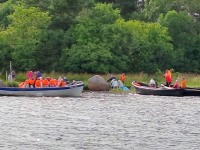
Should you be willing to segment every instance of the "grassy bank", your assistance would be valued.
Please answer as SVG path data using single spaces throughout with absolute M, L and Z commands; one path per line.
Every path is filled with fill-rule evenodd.
M 159 71 L 154 74 L 147 74 L 143 73 L 133 74 L 126 74 L 126 79 L 125 84 L 127 87 L 131 87 L 131 84 L 133 80 L 138 81 L 146 83 L 148 83 L 151 78 L 155 79 L 158 83 L 159 86 L 161 83 L 165 83 L 165 81 L 163 75 L 164 73 L 160 71 Z M 58 78 L 59 76 L 63 77 L 67 77 L 70 81 L 75 80 L 83 81 L 85 83 L 85 87 L 87 87 L 88 79 L 93 76 L 95 75 L 93 74 L 89 74 L 85 73 L 81 74 L 67 73 L 59 73 L 53 72 L 51 73 L 43 73 L 43 77 L 49 77 Z M 186 78 L 188 87 L 200 87 L 200 74 L 181 73 L 177 72 L 173 72 L 172 74 L 173 80 L 174 81 L 178 79 L 180 81 L 183 76 Z M 25 80 L 26 78 L 26 73 L 17 73 L 16 77 L 16 81 L 19 82 L 21 82 Z M 105 80 L 108 80 L 110 76 L 110 74 L 105 74 L 101 75 Z M 0 77 L 2 81 L 6 82 L 6 78 L 5 74 L 1 74 L 1 76 Z M 118 79 L 120 78 L 120 74 L 112 74 Z M 15 86 L 14 84 L 13 86 Z

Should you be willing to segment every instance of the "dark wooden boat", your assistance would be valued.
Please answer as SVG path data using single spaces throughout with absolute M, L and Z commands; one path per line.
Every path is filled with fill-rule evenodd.
M 185 96 L 200 96 L 200 88 L 184 88 L 186 89 L 182 89 L 182 95 Z
M 136 91 L 137 94 L 146 95 L 150 95 L 165 96 L 183 96 L 182 94 L 182 92 L 183 94 L 182 89 L 177 89 L 169 87 L 150 87 L 146 84 L 138 82 L 132 82 L 132 85 L 135 87 Z
M 134 81 L 133 83 L 132 81 L 132 85 L 135 87 L 137 95 L 138 94 L 146 95 L 150 95 L 167 96 L 200 96 L 200 88 L 192 88 L 188 87 L 184 89 L 179 88 L 177 89 L 178 88 L 167 87 L 163 85 L 163 86 L 155 88 L 151 87 L 150 87 L 146 84 L 139 82 Z

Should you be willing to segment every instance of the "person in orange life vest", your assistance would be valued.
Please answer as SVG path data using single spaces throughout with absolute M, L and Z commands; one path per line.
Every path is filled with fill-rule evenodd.
M 180 88 L 180 86 L 178 80 L 176 80 L 175 84 L 174 82 L 173 88 Z
M 36 88 L 40 88 L 43 87 L 42 80 L 41 76 L 39 79 L 38 77 L 36 81 L 35 82 L 35 86 Z
M 123 85 L 126 79 L 125 73 L 122 73 L 120 77 L 120 80 L 122 81 Z
M 54 79 L 52 77 L 49 81 L 50 87 L 56 87 L 56 84 Z
M 60 85 L 61 87 L 65 87 L 66 86 L 66 82 L 63 80 Z
M 18 84 L 19 89 L 20 88 L 24 88 L 25 86 L 24 87 L 25 83 L 26 82 L 22 82 Z
M 25 85 L 24 84 L 25 88 L 26 88 L 30 87 L 30 79 L 28 78 L 24 81 Z
M 186 80 L 183 76 L 181 83 L 181 88 L 186 88 Z
M 46 78 L 42 80 L 43 86 L 44 87 L 49 87 L 49 82 L 47 78 Z
M 169 87 L 172 81 L 172 77 L 171 72 L 169 69 L 166 69 L 164 76 L 165 77 L 166 85 L 167 86 Z
M 34 82 L 35 84 L 35 79 L 33 78 L 31 79 L 30 80 L 30 87 L 35 87 Z

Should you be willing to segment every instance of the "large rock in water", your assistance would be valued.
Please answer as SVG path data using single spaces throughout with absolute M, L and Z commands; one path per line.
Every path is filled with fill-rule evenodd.
M 109 82 L 108 84 L 107 81 L 102 77 L 98 75 L 96 75 L 88 79 L 88 86 L 89 90 L 96 91 L 108 91 L 110 88 Z

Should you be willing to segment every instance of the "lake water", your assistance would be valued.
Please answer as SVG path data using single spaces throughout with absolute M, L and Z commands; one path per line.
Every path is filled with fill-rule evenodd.
M 118 94 L 113 94 L 101 92 L 85 92 L 78 98 L 61 98 L 57 97 L 53 98 L 40 97 L 36 98 L 24 97 L 0 97 L 0 149 L 5 150 L 91 150 L 200 150 L 200 97 L 165 97 L 149 96 L 135 95 L 130 93 L 122 95 Z

